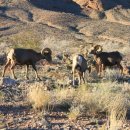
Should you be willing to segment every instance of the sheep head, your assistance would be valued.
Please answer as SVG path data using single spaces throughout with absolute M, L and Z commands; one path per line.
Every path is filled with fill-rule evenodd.
M 101 45 L 95 45 L 94 47 L 93 45 L 89 52 L 89 54 L 94 54 L 101 53 L 103 49 Z
M 51 57 L 52 53 L 52 52 L 50 48 L 45 48 L 41 50 L 41 53 L 45 59 L 49 62 L 52 62 L 52 55 Z

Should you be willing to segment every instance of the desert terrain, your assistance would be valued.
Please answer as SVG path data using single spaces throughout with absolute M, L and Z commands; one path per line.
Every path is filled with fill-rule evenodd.
M 63 130 L 130 130 L 130 79 L 129 75 L 125 76 L 121 76 L 118 69 L 107 69 L 103 78 L 99 77 L 95 70 L 90 74 L 86 73 L 86 83 L 82 85 L 72 86 L 71 62 L 58 58 L 58 56 L 63 56 L 63 52 L 71 56 L 78 53 L 82 53 L 80 47 L 82 46 L 84 51 L 89 50 L 92 45 L 102 45 L 104 51 L 108 52 L 115 51 L 119 51 L 123 56 L 122 64 L 130 67 L 130 0 L 109 0 L 108 2 L 104 0 L 0 0 L 0 66 L 0 129 L 28 129 Z M 44 47 L 49 47 L 52 51 L 52 59 L 55 64 L 51 66 L 49 65 L 42 65 L 40 61 L 37 65 L 38 71 L 41 81 L 36 80 L 33 69 L 29 67 L 29 80 L 25 80 L 25 66 L 18 66 L 14 69 L 17 76 L 17 80 L 13 79 L 8 68 L 5 78 L 1 77 L 4 66 L 6 62 L 6 58 L 7 54 L 11 48 L 30 48 L 40 52 Z

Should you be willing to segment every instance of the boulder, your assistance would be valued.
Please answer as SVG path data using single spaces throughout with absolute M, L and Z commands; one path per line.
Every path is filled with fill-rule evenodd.
M 105 16 L 104 12 L 103 12 L 96 10 L 92 10 L 89 15 L 90 18 L 95 19 L 103 19 Z
M 14 86 L 18 85 L 18 82 L 16 80 L 12 79 L 9 77 L 3 77 L 5 78 L 1 78 L 0 83 L 2 86 Z
M 90 8 L 95 10 L 102 11 L 104 10 L 103 7 L 101 0 L 72 0 L 74 1 L 78 4 L 83 8 Z
M 105 14 L 108 21 L 112 22 L 116 22 L 127 25 L 130 25 L 130 9 L 125 9 L 121 7 L 123 6 L 120 6 L 116 7 L 107 11 L 105 11 Z
M 75 2 L 81 6 L 81 7 L 85 9 L 90 9 L 88 8 L 100 11 L 107 10 L 115 8 L 113 7 L 122 6 L 124 8 L 128 8 L 126 9 L 130 8 L 130 1 L 128 0 L 72 0 Z

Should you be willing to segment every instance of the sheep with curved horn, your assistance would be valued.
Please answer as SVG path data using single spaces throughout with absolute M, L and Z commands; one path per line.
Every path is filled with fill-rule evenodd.
M 104 71 L 107 66 L 111 67 L 112 66 L 117 65 L 117 66 L 120 70 L 122 75 L 123 68 L 121 64 L 122 59 L 123 59 L 120 53 L 121 52 L 116 51 L 110 52 L 104 52 L 102 51 L 103 49 L 101 45 L 96 45 L 92 47 L 89 53 L 89 54 L 93 54 L 94 56 L 94 60 L 96 61 L 97 67 L 98 75 L 101 75 L 102 71 L 103 73 Z
M 26 77 L 28 80 L 28 71 L 29 65 L 31 65 L 35 71 L 36 79 L 40 79 L 38 75 L 36 67 L 36 63 L 42 59 L 46 59 L 49 62 L 53 61 L 52 60 L 52 51 L 48 48 L 44 48 L 41 52 L 41 53 L 34 51 L 36 50 L 31 49 L 19 48 L 14 48 L 16 49 L 11 49 L 7 55 L 7 61 L 5 66 L 4 67 L 3 73 L 2 76 L 4 77 L 6 71 L 9 66 L 10 66 L 10 68 L 13 78 L 17 78 L 16 77 L 14 73 L 14 69 L 16 65 L 26 65 Z

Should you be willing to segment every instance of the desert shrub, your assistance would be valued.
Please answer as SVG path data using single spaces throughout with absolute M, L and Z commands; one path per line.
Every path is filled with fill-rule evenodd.
M 5 127 L 5 125 L 6 127 L 5 122 L 1 121 L 0 123 L 0 127 L 1 129 Z M 0 112 L 0 119 L 3 120 L 4 118 L 4 114 L 1 114 Z
M 110 124 L 109 128 L 110 130 L 118 128 L 120 128 L 123 122 L 125 121 L 127 109 L 129 109 L 130 105 L 130 85 L 126 83 L 119 84 L 118 82 L 106 81 L 108 82 L 92 83 L 91 83 L 84 85 L 79 86 L 77 89 L 71 88 L 58 88 L 58 87 L 54 90 L 49 92 L 45 91 L 43 85 L 39 84 L 31 86 L 29 90 L 28 97 L 29 100 L 34 108 L 40 108 L 45 109 L 48 104 L 54 106 L 59 105 L 66 106 L 64 107 L 69 106 L 67 110 L 69 110 L 68 114 L 68 118 L 72 120 L 78 119 L 77 118 L 77 117 L 85 113 L 87 114 L 88 113 L 93 116 L 100 113 L 101 112 L 105 112 L 108 117 Z M 106 126 L 105 123 L 103 128 L 108 126 Z
M 128 103 L 126 99 L 126 98 L 119 94 L 120 95 L 115 96 L 113 102 L 112 100 L 110 104 L 109 108 L 110 107 L 108 111 L 109 111 L 110 128 L 108 129 L 113 130 L 117 130 L 121 128 L 124 122 L 126 117 L 127 107 L 127 103 Z
M 80 106 L 76 106 L 78 107 L 72 107 L 69 109 L 68 118 L 71 120 L 76 120 L 78 116 L 79 116 L 81 112 L 80 111 Z
M 36 109 L 44 109 L 48 106 L 51 99 L 51 98 L 50 94 L 46 91 L 44 90 L 44 86 L 41 84 L 36 84 L 32 85 L 29 89 L 28 94 L 28 96 L 27 96 L 29 101 L 35 110 Z
M 119 79 L 123 77 L 121 75 L 119 69 L 109 69 L 108 67 L 105 71 L 105 75 L 104 78 L 108 80 L 106 81 L 114 81 Z
M 70 106 L 72 103 L 74 96 L 75 91 L 72 87 L 72 89 L 65 88 L 59 89 L 61 88 L 58 88 L 54 90 L 53 96 L 55 100 L 55 104 L 68 105 Z
M 75 93 L 75 95 L 74 99 L 72 103 L 72 107 L 75 107 L 80 106 L 80 111 L 82 112 L 89 111 L 90 113 L 94 113 L 98 112 L 101 108 L 100 107 L 102 106 L 98 105 L 98 97 L 99 99 L 98 95 L 99 97 L 98 91 L 97 93 L 93 92 L 95 88 L 94 86 L 90 85 L 86 84 L 88 85 L 81 85 L 77 90 Z
M 121 127 L 121 122 L 123 122 L 125 121 L 126 113 L 127 109 L 130 107 L 130 103 L 129 99 L 130 99 L 129 89 L 129 85 L 127 84 L 120 84 L 116 82 L 112 82 L 110 81 L 108 82 L 97 83 L 95 84 L 83 85 L 81 86 L 75 91 L 73 100 L 71 106 L 70 110 L 70 114 L 68 114 L 68 117 L 71 118 L 76 119 L 79 115 L 80 114 L 88 112 L 92 115 L 93 115 L 97 114 L 101 112 L 105 112 L 107 115 L 109 119 L 110 123 L 110 129 L 118 127 Z
M 4 95 L 0 90 L 0 102 L 2 102 L 4 97 Z

